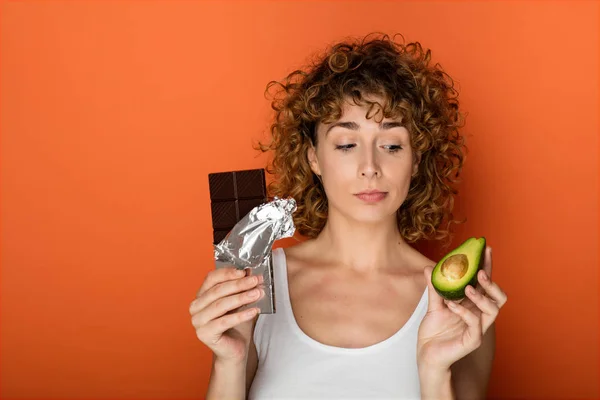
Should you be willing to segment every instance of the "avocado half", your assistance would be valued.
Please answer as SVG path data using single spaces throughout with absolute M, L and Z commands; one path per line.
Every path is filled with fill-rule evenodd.
M 477 273 L 483 266 L 482 260 L 484 251 L 486 247 L 486 239 L 483 237 L 479 238 L 471 237 L 455 249 L 445 255 L 437 264 L 433 270 L 431 280 L 433 286 L 439 295 L 448 300 L 462 300 L 465 296 L 465 289 L 468 284 L 476 288 L 477 282 Z

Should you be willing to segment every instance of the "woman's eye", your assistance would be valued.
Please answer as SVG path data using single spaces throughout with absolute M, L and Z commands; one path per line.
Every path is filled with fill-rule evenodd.
M 387 145 L 382 147 L 386 148 L 389 151 L 387 152 L 393 153 L 397 152 L 403 148 L 399 145 Z
M 383 145 L 385 146 L 381 146 L 386 149 L 389 153 L 395 153 L 402 149 L 402 146 L 398 145 Z M 336 150 L 340 150 L 344 152 L 348 152 L 352 148 L 356 147 L 356 144 L 348 144 L 344 145 L 337 145 L 335 146 Z
M 348 144 L 346 145 L 336 145 L 336 150 L 340 150 L 345 152 L 350 150 L 352 148 L 356 146 L 355 144 Z

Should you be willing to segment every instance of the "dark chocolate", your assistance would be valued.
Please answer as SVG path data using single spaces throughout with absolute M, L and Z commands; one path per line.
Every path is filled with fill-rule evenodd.
M 213 231 L 213 243 L 217 244 L 223 240 L 232 228 L 254 208 L 259 205 L 267 202 L 266 184 L 265 173 L 264 169 L 247 170 L 213 173 L 209 173 L 209 185 Z

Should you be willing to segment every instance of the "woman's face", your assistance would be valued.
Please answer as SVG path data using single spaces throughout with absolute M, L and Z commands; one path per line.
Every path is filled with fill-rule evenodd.
M 308 150 L 308 158 L 313 172 L 321 176 L 328 201 L 330 212 L 337 212 L 353 220 L 372 223 L 395 218 L 395 214 L 406 198 L 409 188 L 412 174 L 417 172 L 418 161 L 413 158 L 408 130 L 400 124 L 398 120 L 385 119 L 379 124 L 372 118 L 366 119 L 367 108 L 346 102 L 340 119 L 331 124 L 317 124 L 317 148 Z

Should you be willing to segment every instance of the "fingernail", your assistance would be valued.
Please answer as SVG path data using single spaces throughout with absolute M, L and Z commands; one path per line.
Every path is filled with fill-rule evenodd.
M 253 308 L 245 312 L 245 316 L 247 317 L 251 317 L 257 314 L 259 310 L 257 308 Z
M 476 292 L 472 286 L 467 286 L 466 290 L 468 294 L 473 295 L 477 294 L 476 293 Z
M 258 278 L 258 283 L 263 283 L 264 281 L 264 277 L 263 275 L 259 275 Z
M 259 290 L 257 289 L 253 289 L 252 291 L 248 292 L 248 296 L 252 298 L 257 297 L 259 294 Z
M 248 276 L 243 279 L 250 285 L 255 285 L 257 282 L 257 278 L 253 276 Z
M 488 281 L 488 277 L 486 273 L 484 272 L 486 271 L 482 271 L 481 275 L 481 279 L 484 281 Z
M 452 308 L 456 308 L 458 306 L 452 301 L 450 301 L 447 303 L 448 307 Z

